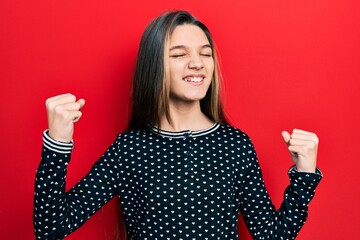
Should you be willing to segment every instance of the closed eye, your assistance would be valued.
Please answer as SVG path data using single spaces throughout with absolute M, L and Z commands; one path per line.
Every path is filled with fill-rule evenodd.
M 185 54 L 172 54 L 174 55 L 170 55 L 170 57 L 177 58 L 185 56 Z

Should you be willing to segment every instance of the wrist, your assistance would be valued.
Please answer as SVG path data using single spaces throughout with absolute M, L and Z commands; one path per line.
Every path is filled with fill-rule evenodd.
M 315 173 L 316 171 L 316 167 L 314 168 L 303 168 L 296 166 L 295 165 L 295 170 L 298 172 L 311 173 Z
M 55 152 L 61 153 L 63 154 L 67 154 L 72 152 L 74 145 L 73 141 L 68 142 L 64 142 L 58 141 L 54 139 L 49 136 L 48 130 L 45 130 L 43 133 L 43 143 L 46 148 Z
M 72 137 L 65 137 L 55 133 L 49 129 L 48 131 L 47 129 L 47 133 L 48 137 L 49 137 L 53 140 L 59 143 L 65 143 L 67 144 L 72 143 Z

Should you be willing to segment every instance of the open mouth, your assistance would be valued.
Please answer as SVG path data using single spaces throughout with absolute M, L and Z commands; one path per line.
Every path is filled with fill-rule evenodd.
M 184 81 L 192 83 L 200 83 L 204 81 L 204 76 L 188 76 L 184 78 Z

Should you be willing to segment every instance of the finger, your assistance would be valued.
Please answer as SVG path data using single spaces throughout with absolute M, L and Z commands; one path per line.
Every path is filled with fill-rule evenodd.
M 291 145 L 296 146 L 294 145 L 303 146 L 308 144 L 309 140 L 296 139 L 292 138 L 291 138 L 289 142 L 290 144 Z
M 291 138 L 289 133 L 287 131 L 283 131 L 282 134 L 283 138 L 285 142 L 285 143 L 289 144 L 290 138 Z
M 80 108 L 78 109 L 82 109 L 85 104 L 85 100 L 84 99 L 80 99 L 76 102 L 80 104 Z
M 298 139 L 303 140 L 312 141 L 317 144 L 318 144 L 319 140 L 317 136 L 315 135 L 309 135 L 297 133 L 293 133 L 291 136 L 292 139 Z
M 69 93 L 64 94 L 58 95 L 48 98 L 47 101 L 53 101 L 61 98 L 65 96 L 72 95 Z
M 79 121 L 82 115 L 82 112 L 80 111 L 73 111 L 70 116 L 70 119 L 72 119 L 72 122 L 75 123 Z
M 295 129 L 294 128 L 293 133 L 297 133 L 307 135 L 316 136 L 316 134 L 314 133 L 299 129 Z
M 288 148 L 289 151 L 294 154 L 299 155 L 303 154 L 304 152 L 304 146 L 296 146 L 290 145 Z
M 68 93 L 67 94 L 63 94 L 48 98 L 46 101 L 46 104 L 51 102 L 55 102 L 61 99 L 71 96 L 73 96 L 72 94 Z
M 305 145 L 290 145 L 288 148 L 290 152 L 297 153 L 299 155 L 300 155 L 304 156 L 315 149 L 315 144 L 313 142 L 309 142 Z
M 75 102 L 76 98 L 74 95 L 70 94 L 68 94 L 54 100 L 47 100 L 46 102 L 46 106 L 51 109 L 59 105 L 66 104 L 66 103 Z
M 58 106 L 54 107 L 54 111 L 58 113 L 60 113 L 64 111 L 80 110 L 81 106 L 81 104 L 77 102 L 70 102 L 72 103 L 67 103 L 60 105 L 56 105 Z
M 60 107 L 65 110 L 78 110 L 82 109 L 82 108 L 85 104 L 85 100 L 83 99 L 79 99 L 78 101 L 74 102 L 71 101 L 70 103 L 64 103 L 60 105 L 57 105 Z
M 81 118 L 82 114 L 82 112 L 80 111 L 75 110 L 73 111 L 67 111 L 65 115 L 64 113 L 64 117 L 67 121 L 72 122 L 76 122 Z

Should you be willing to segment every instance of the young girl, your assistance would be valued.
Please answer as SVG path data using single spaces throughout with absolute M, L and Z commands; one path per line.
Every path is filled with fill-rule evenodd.
M 48 129 L 43 135 L 44 142 L 41 162 L 36 174 L 34 212 L 34 226 L 37 239 L 61 239 L 78 228 L 109 200 L 118 194 L 125 220 L 128 239 L 238 239 L 238 214 L 242 213 L 253 239 L 294 239 L 305 222 L 309 203 L 322 176 L 316 165 L 318 138 L 312 133 L 295 129 L 291 134 L 282 132 L 295 165 L 289 170 L 290 184 L 286 189 L 283 202 L 278 210 L 274 209 L 264 185 L 256 154 L 249 137 L 240 130 L 228 125 L 220 102 L 219 73 L 213 40 L 206 26 L 187 12 L 176 11 L 163 14 L 151 22 L 142 36 L 133 81 L 131 114 L 127 129 L 124 133 L 118 135 L 115 141 L 95 164 L 87 175 L 69 191 L 65 193 L 65 176 L 73 146 L 72 139 L 75 122 L 79 121 L 85 101 L 70 94 L 59 95 L 48 99 L 46 103 L 48 118 Z

